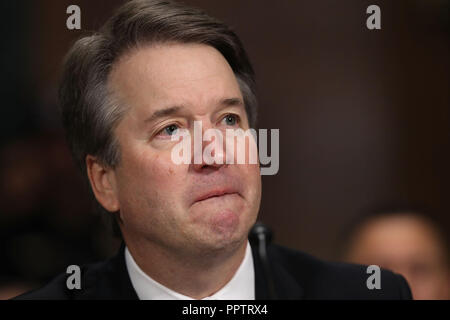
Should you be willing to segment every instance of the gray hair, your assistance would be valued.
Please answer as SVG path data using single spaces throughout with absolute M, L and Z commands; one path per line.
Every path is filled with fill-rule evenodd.
M 222 54 L 234 72 L 242 93 L 250 126 L 255 127 L 257 103 L 255 91 L 254 71 L 242 44 L 236 34 L 223 23 L 200 10 L 173 1 L 151 0 L 133 0 L 123 5 L 105 24 L 100 30 L 92 35 L 79 39 L 72 47 L 66 57 L 59 92 L 59 96 L 63 122 L 67 140 L 75 161 L 86 179 L 87 177 L 85 158 L 88 154 L 96 156 L 103 165 L 113 168 L 120 162 L 120 149 L 113 132 L 126 110 L 108 88 L 107 81 L 113 65 L 121 57 L 132 49 L 156 43 L 196 43 L 212 46 Z M 117 224 L 113 222 L 115 234 L 120 234 Z M 105 211 L 100 205 L 101 211 Z

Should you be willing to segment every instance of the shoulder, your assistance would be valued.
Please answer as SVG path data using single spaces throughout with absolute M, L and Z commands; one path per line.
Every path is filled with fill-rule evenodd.
M 103 278 L 102 273 L 107 267 L 107 262 L 102 262 L 100 263 L 86 265 L 80 268 L 80 279 L 81 289 L 69 289 L 67 283 L 70 276 L 76 274 L 71 272 L 67 273 L 63 272 L 55 277 L 48 283 L 41 287 L 18 296 L 13 299 L 16 300 L 74 300 L 83 295 L 92 287 L 94 279 L 101 280 Z
M 72 273 L 63 273 L 57 276 L 47 284 L 42 287 L 19 296 L 13 299 L 20 300 L 93 300 L 106 299 L 111 300 L 120 299 L 124 300 L 129 299 L 137 299 L 137 296 L 133 288 L 127 271 L 123 254 L 123 249 L 122 247 L 117 255 L 105 261 L 93 264 L 84 265 L 80 269 L 80 289 L 68 289 L 67 282 Z
M 276 263 L 281 265 L 297 282 L 303 289 L 305 299 L 411 299 L 411 293 L 408 285 L 405 279 L 400 275 L 384 269 L 376 270 L 368 269 L 368 266 L 336 262 L 330 262 L 321 260 L 303 252 L 276 245 L 271 245 L 268 249 L 269 257 Z M 375 288 L 369 289 L 368 282 L 371 284 L 378 278 L 379 289 Z

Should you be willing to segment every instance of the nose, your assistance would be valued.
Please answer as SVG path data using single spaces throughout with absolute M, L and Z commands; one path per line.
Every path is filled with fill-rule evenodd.
M 191 163 L 194 170 L 198 172 L 209 170 L 217 170 L 225 165 L 226 158 L 224 148 L 224 136 L 223 132 L 213 127 L 209 121 L 194 121 L 194 138 L 192 142 L 192 149 L 193 147 Z

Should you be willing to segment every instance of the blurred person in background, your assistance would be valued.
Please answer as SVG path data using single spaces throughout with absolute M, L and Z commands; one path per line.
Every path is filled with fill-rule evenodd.
M 407 280 L 412 290 L 413 298 L 418 300 L 433 299 L 450 299 L 450 270 L 448 241 L 439 224 L 421 212 L 412 210 L 387 210 L 377 211 L 363 216 L 354 223 L 347 234 L 345 247 L 342 258 L 347 262 L 369 265 L 377 265 L 403 275 Z

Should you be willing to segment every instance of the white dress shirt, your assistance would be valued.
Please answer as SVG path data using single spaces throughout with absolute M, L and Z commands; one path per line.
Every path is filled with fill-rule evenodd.
M 255 285 L 253 259 L 250 244 L 247 240 L 246 252 L 243 261 L 230 281 L 218 291 L 212 295 L 201 300 L 255 300 Z M 140 300 L 195 300 L 168 288 L 154 280 L 141 270 L 126 247 L 125 250 L 125 257 L 127 269 L 130 277 L 131 282 Z

